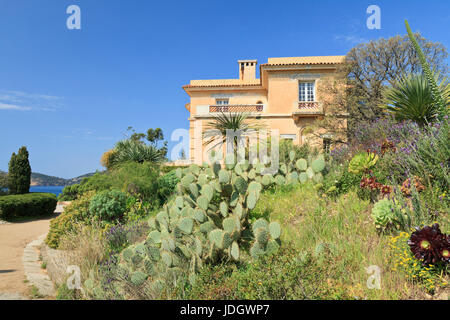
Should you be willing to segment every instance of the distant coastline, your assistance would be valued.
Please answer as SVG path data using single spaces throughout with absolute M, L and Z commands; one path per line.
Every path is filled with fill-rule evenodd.
M 31 176 L 31 186 L 64 186 L 76 184 L 81 182 L 83 178 L 89 177 L 95 174 L 96 173 L 90 173 L 83 175 L 70 179 L 66 179 L 58 177 L 51 176 L 39 173 L 32 173 Z
M 68 179 L 52 176 L 47 175 L 33 172 L 31 175 L 31 181 L 30 186 L 65 186 L 70 185 L 77 184 L 81 182 L 83 178 L 89 177 L 98 172 L 96 172 L 85 174 L 74 178 Z M 7 173 L 0 170 L 0 177 L 6 175 Z

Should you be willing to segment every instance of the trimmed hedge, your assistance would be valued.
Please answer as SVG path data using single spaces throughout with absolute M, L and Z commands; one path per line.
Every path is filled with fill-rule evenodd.
M 29 194 L 1 196 L 0 199 L 0 219 L 8 219 L 20 217 L 33 217 L 49 215 L 55 211 L 57 203 L 57 199 L 55 195 L 50 193 L 27 193 Z

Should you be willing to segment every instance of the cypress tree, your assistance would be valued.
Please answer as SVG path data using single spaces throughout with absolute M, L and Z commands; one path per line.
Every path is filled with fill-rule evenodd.
M 30 157 L 26 147 L 21 147 L 17 154 L 13 153 L 9 162 L 8 183 L 9 192 L 12 194 L 24 194 L 29 192 L 30 185 L 31 181 L 31 169 L 28 157 Z

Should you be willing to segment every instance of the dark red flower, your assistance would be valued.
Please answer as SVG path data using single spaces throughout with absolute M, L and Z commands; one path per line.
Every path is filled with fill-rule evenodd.
M 410 239 L 408 240 L 408 244 L 415 258 L 421 260 L 425 264 L 435 264 L 440 262 L 447 263 L 450 261 L 450 238 L 441 232 L 439 225 L 437 223 L 432 226 L 426 226 L 421 229 L 417 228 L 411 235 Z
M 385 195 L 390 194 L 392 191 L 392 187 L 387 185 L 383 185 L 381 188 L 381 193 Z

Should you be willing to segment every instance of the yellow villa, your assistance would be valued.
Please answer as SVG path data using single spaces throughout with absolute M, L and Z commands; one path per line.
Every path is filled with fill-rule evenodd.
M 238 60 L 239 79 L 192 80 L 183 88 L 190 97 L 190 101 L 185 107 L 190 113 L 190 162 L 200 164 L 206 161 L 204 151 L 202 133 L 214 116 L 221 112 L 246 112 L 251 117 L 264 120 L 264 124 L 270 129 L 279 129 L 280 139 L 291 139 L 293 143 L 301 145 L 306 141 L 303 132 L 306 126 L 325 113 L 318 92 L 322 78 L 333 74 L 344 60 L 344 56 L 318 56 L 309 57 L 268 58 L 268 62 L 259 66 L 260 78 L 256 78 L 257 60 Z

